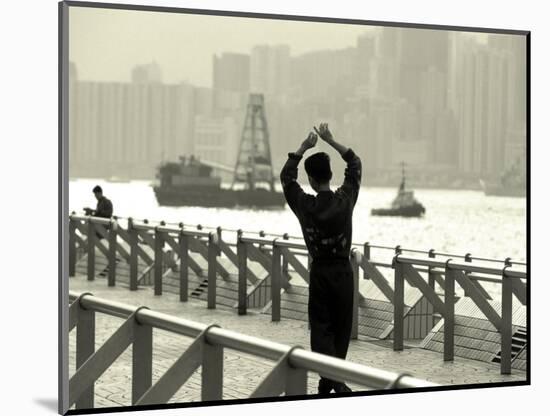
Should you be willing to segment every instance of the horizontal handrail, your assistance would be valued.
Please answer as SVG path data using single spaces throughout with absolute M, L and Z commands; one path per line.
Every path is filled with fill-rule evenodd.
M 501 279 L 471 274 L 468 275 L 469 279 L 474 280 L 501 284 L 502 280 Z M 436 274 L 437 275 L 444 276 L 444 270 L 430 269 L 429 268 L 423 269 L 416 267 L 413 268 L 420 272 Z M 381 262 L 369 261 L 370 264 L 377 267 L 389 268 L 393 268 L 394 264 Z M 510 274 L 511 270 L 507 272 L 507 275 Z M 513 277 L 512 275 L 507 277 Z
M 157 227 L 163 227 L 173 225 L 179 227 L 176 229 L 193 227 L 200 231 L 201 229 L 211 230 L 218 230 L 218 232 L 235 232 L 240 236 L 251 239 L 256 238 L 251 236 L 243 236 L 246 234 L 259 235 L 260 237 L 256 243 L 263 244 L 270 244 L 274 239 L 267 238 L 263 241 L 259 241 L 263 237 L 272 237 L 281 238 L 285 240 L 293 239 L 303 241 L 303 237 L 299 236 L 291 235 L 287 233 L 274 233 L 262 230 L 258 231 L 217 227 L 199 224 L 190 224 L 161 221 L 132 219 L 132 217 L 113 216 L 111 220 L 116 221 L 122 219 L 134 221 L 133 226 L 137 229 L 149 230 L 153 231 Z M 526 262 L 513 260 L 509 258 L 503 259 L 498 259 L 474 256 L 469 253 L 463 255 L 436 251 L 432 249 L 428 250 L 415 249 L 398 246 L 391 246 L 371 244 L 368 242 L 363 243 L 352 243 L 352 247 L 366 247 L 380 249 L 391 250 L 397 253 L 401 253 L 405 252 L 438 256 L 476 260 L 490 262 L 512 264 L 527 266 Z M 83 215 L 78 215 L 74 211 L 70 214 L 70 218 L 82 221 L 86 221 L 90 219 L 94 222 L 105 224 L 109 224 L 110 219 Z M 283 247 L 306 248 L 305 243 L 294 243 L 296 246 L 285 246 Z M 166 227 L 165 232 L 177 232 L 172 230 L 172 227 Z M 208 237 L 207 231 L 204 236 Z M 140 220 L 140 224 L 135 223 Z
M 429 266 L 430 267 L 447 268 L 454 270 L 459 270 L 469 272 L 475 272 L 493 275 L 499 275 L 513 278 L 526 279 L 527 277 L 526 272 L 512 269 L 508 267 L 501 268 L 497 268 L 485 266 L 474 265 L 468 262 L 461 262 L 450 260 L 444 261 L 431 259 L 408 257 L 401 255 L 396 255 L 394 258 L 396 262 L 404 264 Z
M 217 236 L 216 232 L 210 231 L 204 231 L 186 230 L 182 228 L 178 228 L 165 226 L 154 226 L 153 229 L 160 232 L 168 233 L 172 233 L 189 236 L 194 237 L 204 237 Z
M 108 218 L 86 215 L 88 216 L 82 215 L 70 215 L 69 218 L 73 220 L 80 221 L 87 221 L 85 222 L 91 221 L 89 222 L 105 225 L 109 225 L 116 221 L 112 218 Z
M 91 310 L 122 318 L 127 318 L 134 313 L 137 322 L 156 328 L 191 337 L 195 337 L 204 332 L 205 339 L 210 344 L 233 349 L 265 358 L 277 360 L 287 353 L 289 362 L 292 366 L 320 373 L 333 379 L 347 381 L 370 387 L 383 389 L 390 386 L 395 389 L 436 387 L 436 384 L 410 376 L 379 369 L 347 361 L 306 350 L 290 347 L 286 345 L 220 328 L 187 320 L 144 308 L 138 308 L 128 305 L 104 299 L 99 298 L 91 294 L 81 294 L 70 290 L 68 298 L 72 301 L 78 299 L 84 309 Z
M 247 243 L 259 244 L 268 245 L 274 245 L 280 247 L 292 248 L 297 249 L 307 249 L 306 244 L 294 243 L 287 240 L 275 239 L 271 239 L 259 237 L 249 237 L 239 236 L 240 241 Z
M 144 231 L 154 231 L 156 226 L 152 225 L 141 223 L 132 222 L 131 228 L 135 230 Z
M 208 237 L 215 233 L 211 231 L 187 230 L 181 227 L 172 227 L 165 225 L 157 225 L 146 223 L 140 223 L 132 222 L 131 228 L 140 231 L 158 231 L 168 233 L 175 233 L 189 236 L 194 237 Z M 116 220 L 112 219 L 108 219 L 97 217 L 91 217 L 71 216 L 72 219 L 79 220 L 88 220 L 94 223 L 106 224 L 106 225 L 110 224 Z
M 372 244 L 367 242 L 362 244 L 360 243 L 352 243 L 352 246 L 359 247 L 364 247 L 380 249 L 391 250 L 397 253 L 401 253 L 406 252 L 431 255 L 429 256 L 433 257 L 438 256 L 458 258 L 462 258 L 472 260 L 501 263 L 505 263 L 521 265 L 527 265 L 526 262 L 512 260 L 511 258 L 502 259 L 498 259 L 475 256 L 473 256 L 469 253 L 465 254 L 465 255 L 436 251 L 433 249 L 427 250 L 423 250 L 406 248 L 399 246 L 388 246 Z

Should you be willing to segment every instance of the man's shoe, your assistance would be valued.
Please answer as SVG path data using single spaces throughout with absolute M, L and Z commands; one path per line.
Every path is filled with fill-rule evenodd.
M 342 383 L 337 383 L 334 385 L 334 389 L 336 393 L 343 393 L 352 392 L 352 391 L 346 384 Z
M 329 395 L 333 388 L 333 384 L 330 380 L 322 378 L 321 378 L 319 382 L 318 389 L 318 393 L 322 395 Z

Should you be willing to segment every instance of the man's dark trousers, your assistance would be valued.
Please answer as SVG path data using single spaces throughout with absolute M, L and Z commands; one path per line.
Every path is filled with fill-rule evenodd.
M 346 358 L 351 332 L 353 316 L 353 296 L 354 286 L 353 271 L 349 259 L 313 259 L 310 271 L 309 294 L 308 310 L 311 333 L 311 347 L 312 351 L 344 359 Z

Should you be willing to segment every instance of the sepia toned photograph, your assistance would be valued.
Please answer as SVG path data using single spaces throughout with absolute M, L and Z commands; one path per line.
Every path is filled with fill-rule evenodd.
M 529 280 L 529 31 L 391 23 L 65 1 L 59 3 L 61 106 L 63 258 L 60 289 L 60 414 L 70 414 L 291 400 L 317 400 L 391 393 L 431 395 L 437 390 L 530 385 Z

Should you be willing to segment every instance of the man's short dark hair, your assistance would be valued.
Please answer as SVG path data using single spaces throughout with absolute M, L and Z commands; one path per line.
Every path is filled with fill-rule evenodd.
M 319 152 L 312 155 L 305 160 L 305 169 L 308 175 L 320 183 L 325 183 L 331 180 L 332 176 L 332 173 L 330 165 L 330 158 L 328 154 L 324 152 Z
M 93 193 L 101 193 L 103 192 L 102 189 L 99 185 L 96 185 L 93 189 Z

